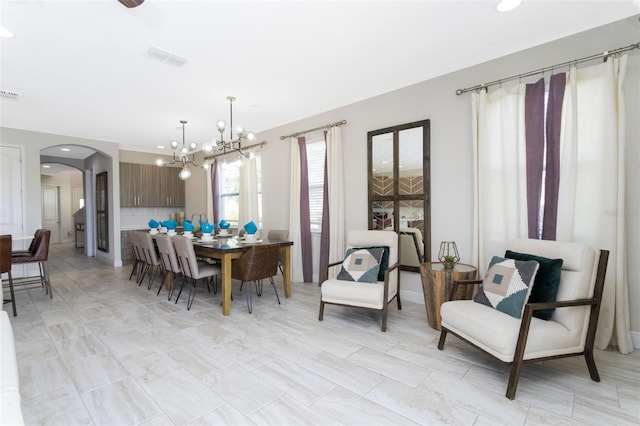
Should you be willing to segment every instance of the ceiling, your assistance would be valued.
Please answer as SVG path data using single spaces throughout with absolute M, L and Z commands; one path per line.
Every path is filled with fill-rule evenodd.
M 157 147 L 182 138 L 179 120 L 187 120 L 186 140 L 202 144 L 216 136 L 216 120 L 229 117 L 228 95 L 235 95 L 234 123 L 259 132 L 301 119 L 640 13 L 638 1 L 524 1 L 520 7 L 508 13 L 497 13 L 495 0 L 457 1 L 253 1 L 173 1 L 147 0 L 140 6 L 129 10 L 115 0 L 54 1 L 50 0 L 0 0 L 2 26 L 16 34 L 14 39 L 0 39 L 0 90 L 19 94 L 14 98 L 0 97 L 0 126 L 120 143 L 121 149 L 162 153 Z M 170 56 L 160 60 L 157 54 L 164 52 Z M 180 66 L 174 64 L 183 58 L 187 62 Z

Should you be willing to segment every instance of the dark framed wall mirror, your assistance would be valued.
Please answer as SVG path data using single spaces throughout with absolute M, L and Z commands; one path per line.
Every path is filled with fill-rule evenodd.
M 101 172 L 96 175 L 96 235 L 97 249 L 105 252 L 109 252 L 109 237 L 108 228 L 109 224 L 108 211 L 108 195 L 107 172 Z
M 430 120 L 423 120 L 368 132 L 368 219 L 369 229 L 383 230 L 388 229 L 398 231 L 399 239 L 401 270 L 419 272 L 420 263 L 430 260 L 431 247 L 430 212 Z

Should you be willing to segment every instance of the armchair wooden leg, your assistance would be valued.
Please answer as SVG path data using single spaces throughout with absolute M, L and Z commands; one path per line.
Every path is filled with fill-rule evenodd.
M 387 324 L 387 318 L 388 308 L 388 304 L 385 304 L 382 315 L 382 325 L 381 330 L 382 332 L 386 332 Z
M 443 328 L 441 329 L 441 333 L 438 344 L 438 348 L 439 350 L 443 350 L 447 334 L 447 330 Z
M 396 295 L 397 301 L 397 306 L 398 310 L 401 310 L 402 308 L 401 303 L 400 294 L 399 291 Z
M 323 320 L 324 306 L 324 302 L 321 300 L 319 311 L 319 321 L 321 321 Z
M 595 362 L 593 355 L 593 349 L 591 348 L 589 349 L 585 349 L 585 353 L 584 354 L 590 375 L 593 381 L 600 382 L 600 379 L 598 371 L 596 367 Z
M 506 395 L 508 399 L 512 400 L 515 398 L 516 390 L 519 378 L 519 376 L 522 366 L 522 360 L 518 361 L 514 360 L 511 369 Z

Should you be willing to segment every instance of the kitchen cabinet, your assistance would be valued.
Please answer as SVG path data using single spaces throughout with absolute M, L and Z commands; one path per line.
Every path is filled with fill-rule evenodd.
M 152 165 L 129 163 L 120 163 L 120 201 L 121 207 L 184 207 L 185 201 L 185 183 L 178 178 L 179 169 L 172 167 L 159 167 Z

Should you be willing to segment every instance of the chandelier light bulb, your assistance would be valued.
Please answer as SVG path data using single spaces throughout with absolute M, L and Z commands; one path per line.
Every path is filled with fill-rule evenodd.
M 217 124 L 216 124 L 218 129 L 221 133 L 225 130 L 226 126 L 226 122 L 223 120 L 218 120 Z
M 497 3 L 496 9 L 500 12 L 507 12 L 512 10 L 516 8 L 521 4 L 521 0 L 502 0 Z
M 254 132 L 250 131 L 246 133 L 246 139 L 249 139 L 247 140 L 252 141 L 256 139 L 256 136 Z
M 170 144 L 173 149 L 176 149 L 178 146 L 178 142 L 174 140 L 173 142 L 172 140 Z
M 164 160 L 162 158 L 158 158 L 155 160 L 155 164 L 160 167 L 164 166 L 165 164 Z
M 210 168 L 210 164 L 208 162 L 204 162 L 202 165 L 202 168 L 206 170 L 208 170 Z
M 203 145 L 203 151 L 208 154 L 209 153 L 213 152 L 213 146 L 209 143 Z
M 191 176 L 191 172 L 189 168 L 186 167 L 186 164 L 179 173 L 179 178 L 182 180 L 186 180 Z
M 190 143 L 189 147 L 191 151 L 195 151 L 198 147 L 197 143 L 193 142 L 191 143 Z

